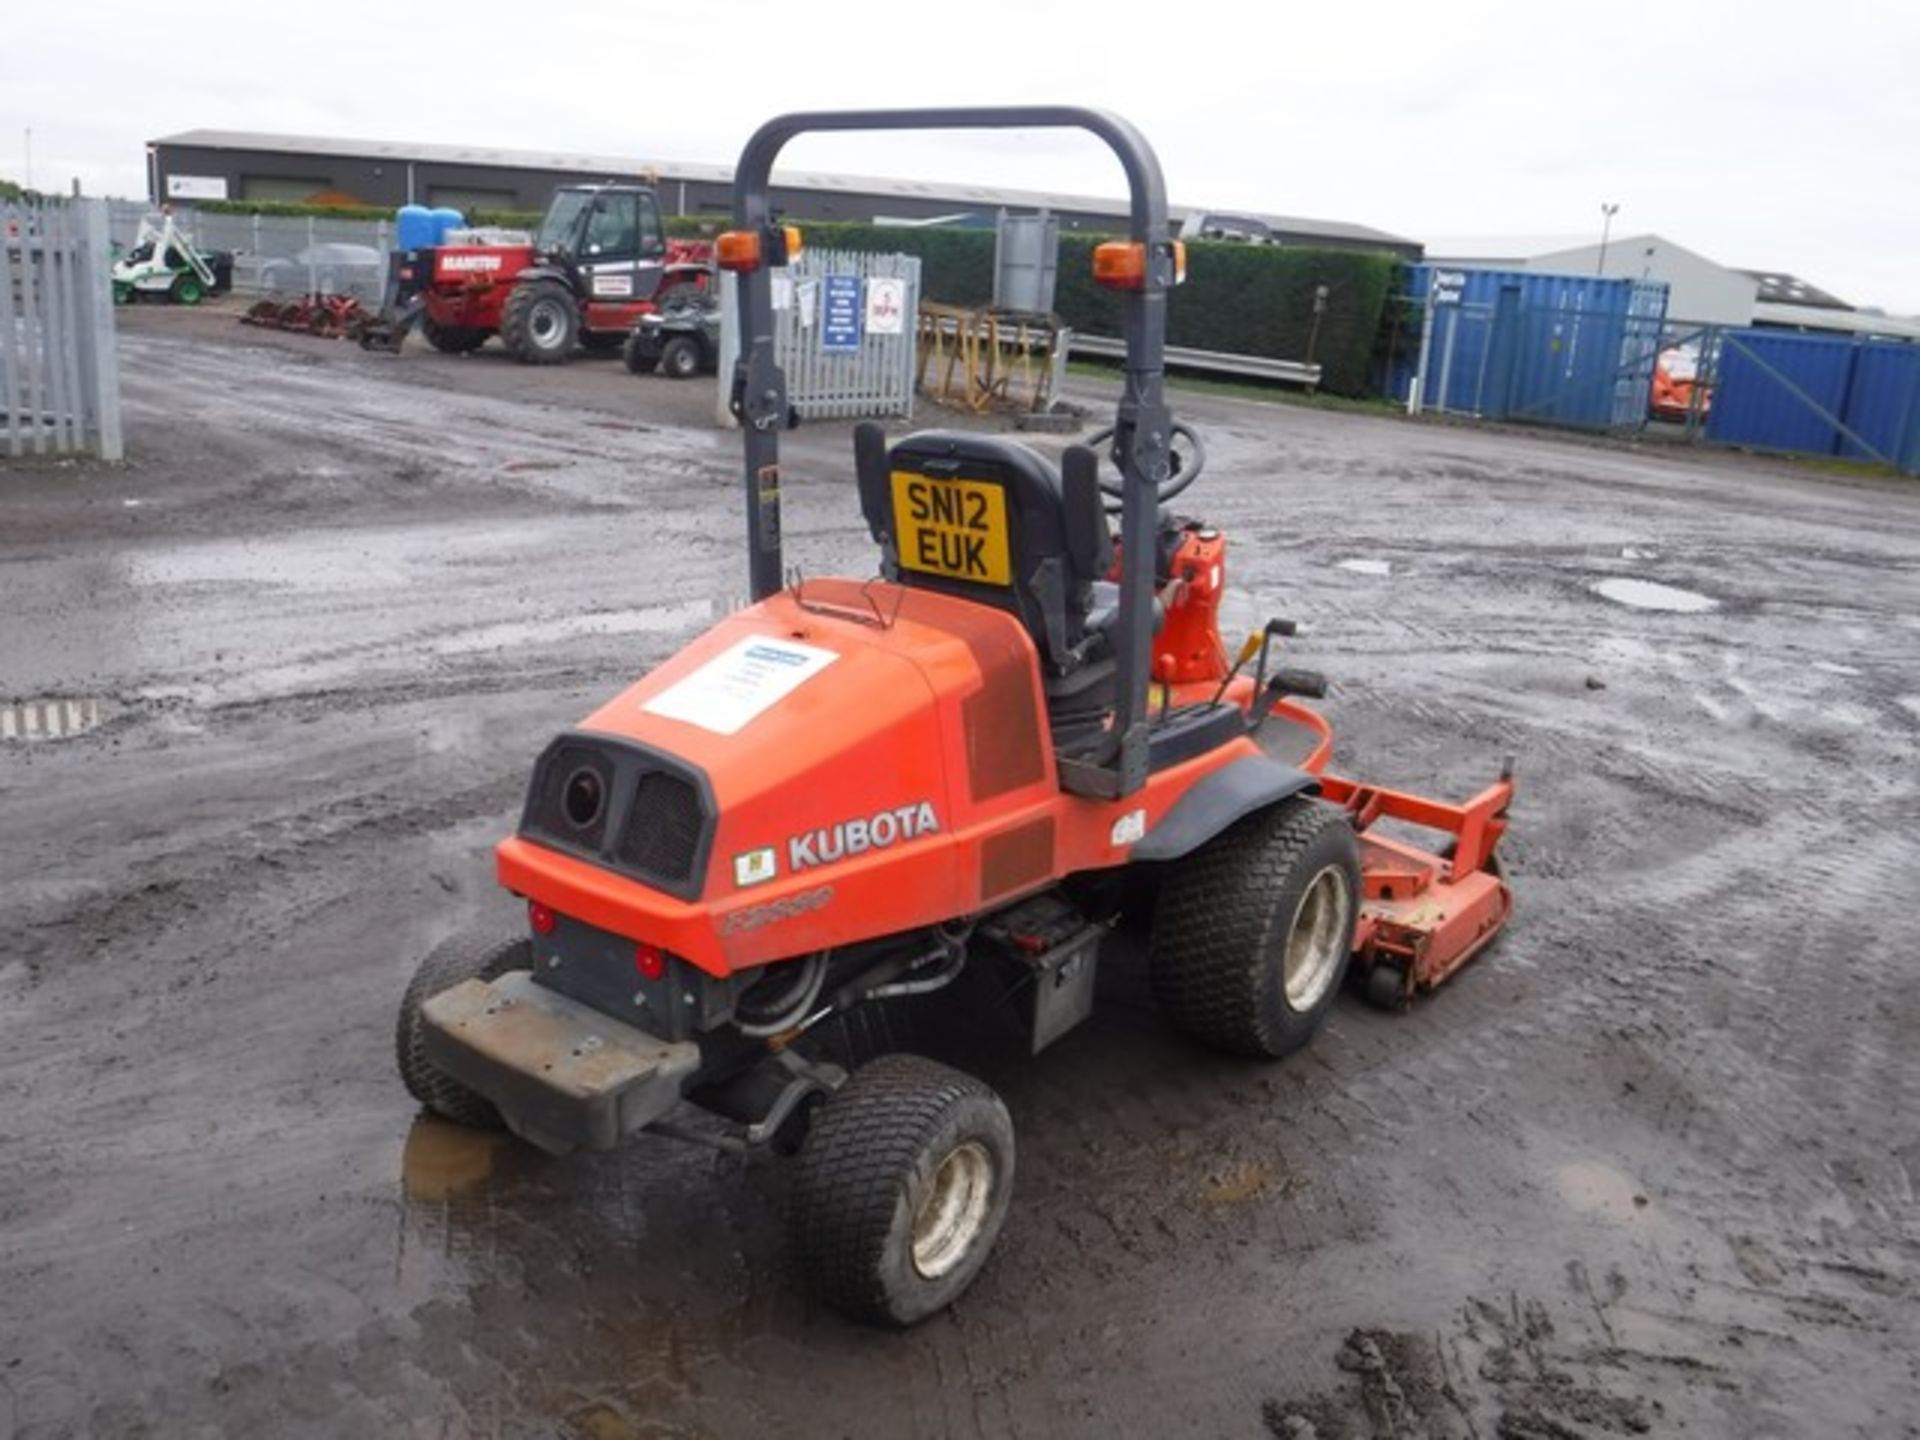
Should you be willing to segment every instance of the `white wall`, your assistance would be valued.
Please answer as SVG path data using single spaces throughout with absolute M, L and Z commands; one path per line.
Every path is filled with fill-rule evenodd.
M 1670 290 L 1668 314 L 1672 320 L 1745 327 L 1753 320 L 1759 282 L 1654 234 L 1619 237 L 1607 245 L 1603 270 L 1597 270 L 1601 251 L 1598 243 L 1534 256 L 1526 263 L 1529 270 L 1553 273 L 1582 274 L 1666 281 Z

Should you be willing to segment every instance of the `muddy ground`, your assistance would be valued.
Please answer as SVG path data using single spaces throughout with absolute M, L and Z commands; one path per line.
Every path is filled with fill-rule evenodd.
M 1109 967 L 1095 1019 L 1032 1064 L 993 1064 L 1022 1143 L 1014 1213 L 996 1259 L 955 1311 L 901 1337 L 851 1327 L 799 1298 L 781 1256 L 781 1165 L 659 1143 L 558 1162 L 419 1119 L 391 1069 L 391 1014 L 416 957 L 460 924 L 515 915 L 491 884 L 488 845 L 513 823 L 525 770 L 543 740 L 731 606 L 745 585 L 732 439 L 706 424 L 712 393 L 589 361 L 559 373 L 411 352 L 399 361 L 157 308 L 124 321 L 128 466 L 0 466 L 0 700 L 95 698 L 102 724 L 73 740 L 0 743 L 0 1436 L 803 1436 L 1834 1437 L 1919 1435 L 1920 1013 L 1911 922 L 1920 862 L 1920 490 L 1776 467 L 1216 399 L 1181 403 L 1212 444 L 1195 503 L 1230 532 L 1238 621 L 1277 611 L 1304 622 L 1296 658 L 1331 674 L 1340 764 L 1382 780 L 1464 796 L 1516 753 L 1523 787 L 1508 852 L 1520 906 L 1508 937 L 1444 991 L 1397 1019 L 1345 999 L 1311 1052 L 1275 1067 L 1218 1059 L 1169 1034 L 1125 957 Z M 812 571 L 869 570 L 842 426 L 797 435 L 787 495 L 791 558 Z M 1694 614 L 1635 607 L 1595 590 L 1605 580 L 1648 581 L 1712 600 Z

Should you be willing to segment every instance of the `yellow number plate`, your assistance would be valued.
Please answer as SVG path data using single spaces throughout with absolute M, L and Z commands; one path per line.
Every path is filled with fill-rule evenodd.
M 900 564 L 923 573 L 986 584 L 1007 585 L 1011 580 L 1005 490 L 992 483 L 960 479 L 938 479 L 909 472 L 892 472 L 891 481 Z

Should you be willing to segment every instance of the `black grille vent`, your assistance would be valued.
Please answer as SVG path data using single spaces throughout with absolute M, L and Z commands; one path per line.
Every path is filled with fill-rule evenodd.
M 622 865 L 644 875 L 682 883 L 692 880 L 705 824 L 700 798 L 694 786 L 679 776 L 653 770 L 640 776 L 617 856 Z
M 542 769 L 529 820 L 531 827 L 576 847 L 597 852 L 603 847 L 609 810 L 614 789 L 614 768 L 608 757 L 595 748 L 571 743 L 559 745 Z M 592 776 L 598 787 L 599 803 L 588 824 L 577 824 L 567 813 L 566 798 L 568 786 L 584 771 Z M 580 816 L 588 813 L 576 796 L 575 809 Z

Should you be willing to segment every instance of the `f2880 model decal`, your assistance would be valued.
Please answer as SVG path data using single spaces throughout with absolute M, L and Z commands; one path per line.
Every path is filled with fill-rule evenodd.
M 845 821 L 788 838 L 789 869 L 794 872 L 843 860 L 866 852 L 938 832 L 940 827 L 933 804 L 923 801 L 884 810 L 872 816 Z

